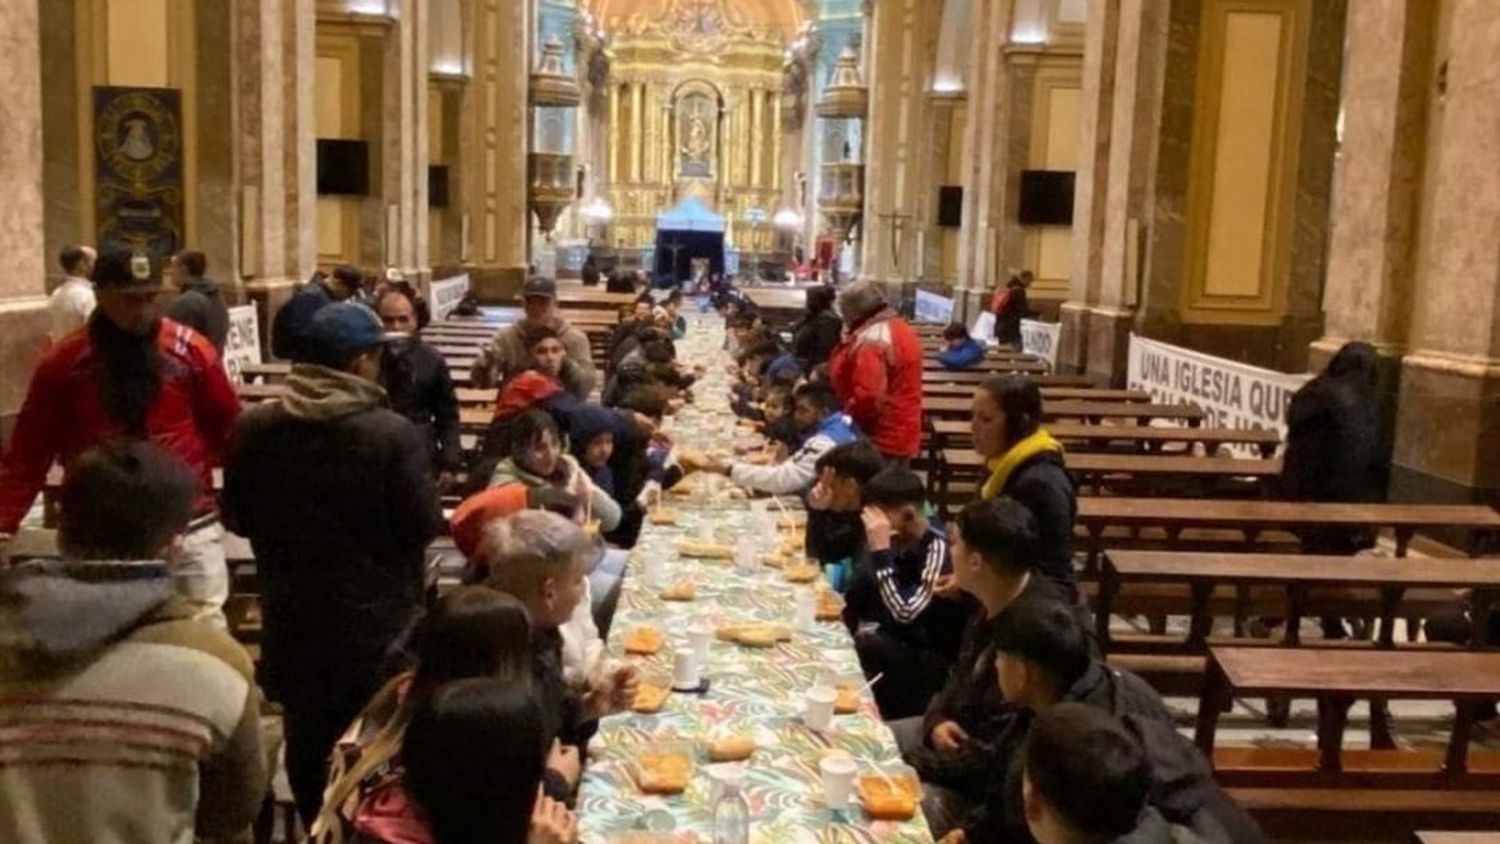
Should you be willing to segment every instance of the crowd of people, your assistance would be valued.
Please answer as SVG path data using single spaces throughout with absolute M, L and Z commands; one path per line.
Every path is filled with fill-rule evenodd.
M 607 661 L 603 643 L 625 571 L 604 549 L 633 547 L 652 503 L 689 472 L 721 473 L 747 492 L 799 497 L 808 510 L 805 550 L 844 599 L 843 616 L 883 717 L 924 784 L 922 809 L 936 836 L 954 842 L 1259 842 L 1257 825 L 1227 798 L 1150 685 L 1101 661 L 1075 578 L 1071 544 L 1077 503 L 1060 444 L 1045 429 L 1040 388 L 1021 374 L 990 378 L 973 395 L 972 438 L 989 471 L 975 499 L 942 525 L 910 465 L 921 445 L 923 352 L 916 333 L 870 282 L 808 291 L 806 316 L 781 333 L 732 285 L 708 299 L 725 322 L 732 409 L 767 435 L 767 449 L 730 458 L 675 447 L 663 420 L 696 397 L 704 367 L 679 360 L 683 296 L 640 294 L 596 367 L 587 337 L 560 314 L 554 280 L 527 280 L 522 318 L 500 330 L 474 364 L 473 381 L 498 388 L 492 420 L 474 456 L 460 449 L 455 391 L 441 355 L 421 339 L 426 307 L 408 284 L 392 280 L 371 291 L 360 273 L 345 267 L 304 284 L 273 321 L 273 350 L 292 361 L 284 398 L 243 409 L 218 360 L 224 322 L 200 253 L 182 253 L 171 263 L 183 295 L 162 315 L 162 267 L 136 254 L 73 249 L 61 255 L 69 279 L 54 300 L 54 344 L 40 363 L 0 465 L 0 534 L 16 532 L 55 462 L 62 464 L 57 558 L 0 572 L 0 718 L 25 728 L 2 737 L 0 839 L 20 841 L 207 840 L 241 831 L 259 810 L 270 770 L 260 731 L 262 693 L 282 714 L 287 775 L 299 815 L 317 841 L 572 842 L 575 798 L 597 720 L 630 707 L 640 683 L 633 667 Z M 253 551 L 263 620 L 258 666 L 225 630 L 225 528 L 247 538 Z M 1368 360 L 1355 348 L 1292 405 L 1295 436 L 1329 436 L 1308 418 L 1361 412 Z M 446 531 L 466 559 L 464 585 L 431 600 L 427 547 Z M 1322 489 L 1315 440 L 1287 455 L 1293 494 L 1363 496 L 1360 489 Z M 1310 536 L 1307 541 L 1348 554 L 1365 536 Z M 1348 480 L 1378 464 L 1375 445 L 1336 475 Z M 96 307 L 72 328 L 83 275 Z M 463 499 L 445 523 L 438 502 L 445 492 Z M 1025 307 L 1024 282 L 1008 293 Z

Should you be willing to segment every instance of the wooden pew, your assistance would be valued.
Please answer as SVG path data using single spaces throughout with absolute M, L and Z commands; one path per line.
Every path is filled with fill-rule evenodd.
M 1145 452 L 1160 451 L 1164 446 L 1178 444 L 1189 446 L 1203 444 L 1208 454 L 1213 455 L 1221 445 L 1241 444 L 1255 446 L 1264 458 L 1271 456 L 1281 442 L 1276 431 L 1254 429 L 1214 428 L 1172 426 L 1090 424 L 1064 421 L 1049 422 L 1046 426 L 1050 433 L 1071 448 L 1080 447 L 1091 450 L 1103 450 L 1114 444 L 1120 444 Z M 931 421 L 932 433 L 940 448 L 971 441 L 970 422 L 948 419 Z
M 1043 384 L 1038 386 L 1044 400 L 1079 400 L 1098 401 L 1149 402 L 1153 399 L 1149 392 L 1136 390 L 1089 387 L 1057 386 Z M 946 398 L 957 397 L 972 398 L 976 389 L 974 385 L 941 383 L 932 383 L 924 379 L 923 388 L 923 397 Z
M 1434 826 L 1491 829 L 1500 810 L 1500 759 L 1494 753 L 1471 753 L 1469 746 L 1477 706 L 1500 696 L 1500 653 L 1464 651 L 1384 651 L 1211 647 L 1205 692 L 1199 706 L 1195 742 L 1214 763 L 1216 779 L 1276 838 L 1336 838 L 1340 840 L 1404 840 L 1418 828 Z M 1447 747 L 1441 755 L 1407 751 L 1343 751 L 1343 737 L 1350 700 L 1361 698 L 1453 701 L 1456 712 Z M 1314 753 L 1273 748 L 1216 748 L 1216 730 L 1222 709 L 1234 697 L 1314 698 L 1319 701 L 1318 750 Z
M 1500 844 L 1500 832 L 1464 832 L 1442 831 L 1417 831 L 1412 834 L 1411 844 Z
M 980 370 L 970 370 L 952 371 L 929 367 L 924 370 L 923 377 L 924 384 L 965 384 L 975 388 L 1002 373 Z M 1097 386 L 1095 379 L 1085 375 L 1079 375 L 1048 373 L 1027 373 L 1039 386 L 1084 387 Z
M 1181 422 L 1194 426 L 1199 425 L 1204 417 L 1203 411 L 1195 406 L 1186 404 L 1164 404 L 1133 402 L 1060 400 L 1043 402 L 1044 419 L 1080 419 L 1096 425 L 1106 419 L 1126 420 L 1136 425 L 1145 425 L 1154 420 Z M 968 419 L 972 412 L 972 399 L 968 397 L 923 397 L 923 411 L 934 419 Z
M 988 357 L 971 366 L 966 372 L 982 372 L 992 376 L 997 374 L 1018 373 L 1038 375 L 1047 373 L 1050 369 L 1045 362 L 1037 359 L 1027 359 L 1023 358 L 1011 359 Z M 927 372 L 946 371 L 934 358 L 924 358 L 924 380 L 928 378 Z
M 1390 529 L 1394 533 L 1396 557 L 1404 557 L 1417 530 L 1444 529 L 1468 530 L 1475 535 L 1469 552 L 1476 557 L 1500 535 L 1500 514 L 1490 507 L 1481 505 L 1297 502 L 1288 501 L 1105 497 L 1080 497 L 1075 529 L 1084 536 L 1087 575 L 1096 574 L 1107 528 L 1127 528 L 1133 537 L 1144 528 L 1165 532 L 1168 544 L 1178 542 L 1185 530 L 1216 529 L 1235 531 L 1244 537 L 1245 550 L 1253 550 L 1264 533 L 1314 527 Z M 1134 539 L 1111 538 L 1111 547 L 1127 547 Z
M 1262 481 L 1279 477 L 1283 466 L 1279 459 L 1247 459 L 1227 457 L 1203 457 L 1186 455 L 1089 453 L 1064 454 L 1065 467 L 1081 487 L 1091 487 L 1098 493 L 1108 476 L 1125 476 L 1138 479 L 1165 478 L 1187 479 L 1204 483 L 1233 478 L 1249 478 Z M 955 477 L 981 478 L 986 475 L 984 459 L 971 449 L 950 449 L 942 452 L 939 470 L 939 498 L 946 503 L 950 484 Z
M 557 297 L 559 305 L 568 310 L 577 309 L 618 311 L 621 307 L 631 306 L 638 296 L 634 293 L 609 293 L 601 289 L 581 287 L 574 288 L 575 287 L 559 287 Z

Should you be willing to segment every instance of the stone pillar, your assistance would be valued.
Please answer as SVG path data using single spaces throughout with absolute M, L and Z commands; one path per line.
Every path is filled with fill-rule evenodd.
M 259 306 L 263 349 L 269 357 L 270 329 L 275 313 L 290 296 L 295 285 L 310 276 L 316 260 L 316 172 L 313 101 L 315 0 L 261 0 L 239 4 L 235 42 L 238 88 L 235 96 L 239 195 L 239 271 L 249 298 Z
M 473 289 L 485 302 L 509 304 L 519 290 L 527 269 L 526 242 L 529 212 L 527 206 L 529 131 L 528 85 L 531 62 L 531 3 L 502 0 L 475 0 L 473 31 L 475 71 L 464 97 L 463 169 L 474 189 L 466 191 L 464 211 L 469 220 L 467 253 Z
M 35 2 L 0 3 L 0 71 L 4 92 L 0 97 L 0 125 L 6 126 L 6 140 L 0 144 L 0 181 L 6 185 L 6 201 L 0 204 L 0 248 L 10 261 L 10 270 L 0 278 L 0 441 L 4 438 L 23 399 L 32 371 L 47 336 L 44 289 L 45 272 L 42 183 L 43 165 L 40 34 L 38 24 L 39 9 Z
M 1403 362 L 1394 454 L 1392 497 L 1399 500 L 1500 502 L 1500 300 L 1500 249 L 1496 246 L 1495 221 L 1500 219 L 1500 147 L 1496 144 L 1500 117 L 1500 69 L 1493 59 L 1500 47 L 1500 18 L 1489 3 L 1457 2 L 1438 5 L 1436 13 L 1451 19 L 1438 22 L 1440 63 L 1430 77 L 1436 98 L 1427 131 L 1426 158 L 1418 226 L 1409 352 Z
M 1014 0 L 973 0 L 972 34 L 967 83 L 969 106 L 963 143 L 966 166 L 963 176 L 965 186 L 957 270 L 960 285 L 970 291 L 971 303 L 986 304 L 997 273 L 992 265 L 998 261 L 998 234 L 1003 225 L 996 186 L 1000 168 L 1001 132 L 1008 84 L 1002 47 L 1007 41 Z
M 431 277 L 426 259 L 427 199 L 427 16 L 426 4 L 413 0 L 398 0 L 399 13 L 389 31 L 385 49 L 380 150 L 384 177 L 382 194 L 385 243 L 382 259 L 385 265 L 399 270 L 415 283 L 422 284 Z
M 1079 169 L 1075 181 L 1075 208 L 1073 222 L 1073 268 L 1068 299 L 1060 308 L 1059 368 L 1073 372 L 1085 371 L 1089 354 L 1090 317 L 1099 300 L 1102 273 L 1107 191 L 1109 184 L 1116 58 L 1120 19 L 1120 5 L 1112 0 L 1090 0 L 1087 10 L 1080 115 Z
M 931 75 L 941 17 L 926 0 L 886 0 L 874 6 L 868 55 L 873 59 L 865 63 L 871 103 L 866 141 L 865 200 L 860 239 L 862 243 L 860 276 L 894 288 L 915 279 L 915 250 L 918 222 L 922 216 L 924 154 L 921 144 L 930 115 L 927 86 Z

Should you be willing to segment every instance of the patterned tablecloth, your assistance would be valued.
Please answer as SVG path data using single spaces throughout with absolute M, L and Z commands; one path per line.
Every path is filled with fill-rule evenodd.
M 724 735 L 753 736 L 758 748 L 745 767 L 742 787 L 751 808 L 751 841 L 760 844 L 802 842 L 929 842 L 933 839 L 920 815 L 905 823 L 869 822 L 855 800 L 850 809 L 832 813 L 824 804 L 819 760 L 832 749 L 847 751 L 867 771 L 901 768 L 895 743 L 866 691 L 858 714 L 836 715 L 830 731 L 817 734 L 800 723 L 802 693 L 814 684 L 863 681 L 850 637 L 842 624 L 825 622 L 808 631 L 793 630 L 791 640 L 769 649 L 751 649 L 715 638 L 703 671 L 710 688 L 702 695 L 673 693 L 660 713 L 647 715 L 630 713 L 606 718 L 593 741 L 579 799 L 581 838 L 587 844 L 610 842 L 711 842 L 716 765 L 708 764 L 700 743 Z M 668 496 L 665 506 L 678 514 L 676 526 L 647 525 L 635 550 L 609 640 L 611 658 L 635 660 L 646 679 L 670 686 L 673 646 L 686 648 L 686 630 L 698 622 L 717 628 L 727 624 L 771 623 L 793 628 L 795 591 L 812 587 L 788 584 L 779 570 L 766 567 L 742 574 L 728 561 L 685 559 L 676 550 L 680 539 L 702 539 L 709 530 L 717 543 L 733 545 L 742 537 L 760 535 L 751 503 L 697 495 L 686 498 Z M 672 419 L 669 428 L 677 443 L 705 450 L 726 450 L 744 436 L 727 407 L 721 322 L 711 316 L 693 323 L 688 337 L 677 345 L 680 360 L 708 363 L 710 370 L 695 391 L 697 403 Z M 637 754 L 675 741 L 694 746 L 695 767 L 687 792 L 671 798 L 642 795 L 633 778 L 631 760 Z M 662 558 L 669 584 L 694 579 L 697 597 L 690 602 L 666 602 L 643 582 L 644 560 Z M 647 624 L 667 634 L 668 645 L 653 657 L 625 657 L 621 643 L 627 631 Z

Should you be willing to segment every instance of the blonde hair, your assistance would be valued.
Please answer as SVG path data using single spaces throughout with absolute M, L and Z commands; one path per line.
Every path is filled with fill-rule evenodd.
M 507 518 L 494 520 L 483 529 L 476 557 L 488 568 L 487 585 L 525 600 L 539 596 L 547 580 L 565 576 L 583 565 L 590 543 L 587 535 L 578 524 L 557 514 L 539 510 L 524 510 Z

